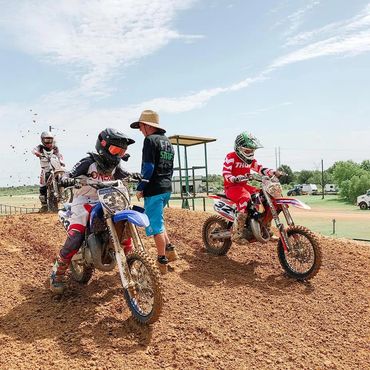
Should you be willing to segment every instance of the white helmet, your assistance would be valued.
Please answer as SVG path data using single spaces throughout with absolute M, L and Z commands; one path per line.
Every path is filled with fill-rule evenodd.
M 43 145 L 49 149 L 50 149 L 53 147 L 54 141 L 54 137 L 52 133 L 44 131 L 44 132 L 41 133 L 41 141 L 42 145 Z

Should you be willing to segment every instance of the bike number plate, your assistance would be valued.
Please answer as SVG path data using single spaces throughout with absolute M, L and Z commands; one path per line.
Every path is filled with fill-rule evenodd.
M 214 206 L 215 211 L 219 213 L 226 218 L 233 221 L 234 220 L 235 212 L 235 208 L 233 207 L 221 200 L 217 200 L 219 201 L 215 201 Z

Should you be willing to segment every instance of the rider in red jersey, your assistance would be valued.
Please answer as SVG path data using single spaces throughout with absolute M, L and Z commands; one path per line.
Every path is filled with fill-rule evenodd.
M 254 159 L 254 154 L 255 150 L 262 147 L 257 138 L 247 132 L 243 132 L 236 137 L 234 145 L 234 151 L 227 154 L 223 166 L 224 187 L 225 195 L 237 204 L 238 215 L 234 222 L 232 239 L 235 241 L 242 239 L 245 222 L 247 218 L 246 210 L 252 194 L 258 192 L 259 189 L 250 185 L 244 180 L 246 175 L 250 174 L 253 171 L 261 175 L 271 176 L 275 175 L 279 176 L 281 173 L 278 171 L 264 167 Z

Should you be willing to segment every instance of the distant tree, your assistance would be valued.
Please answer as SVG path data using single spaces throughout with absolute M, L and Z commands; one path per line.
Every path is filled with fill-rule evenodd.
M 361 175 L 364 171 L 360 166 L 360 165 L 350 160 L 348 161 L 340 161 L 336 162 L 333 166 L 333 177 L 335 181 L 335 183 L 340 187 L 338 188 L 342 188 L 342 183 L 347 180 L 352 178 L 352 177 Z
M 295 176 L 291 168 L 287 165 L 282 164 L 278 169 L 278 170 L 283 172 L 287 175 L 280 178 L 280 183 L 283 184 L 289 184 L 294 182 L 295 180 Z
M 297 178 L 297 182 L 301 184 L 310 183 L 309 180 L 314 174 L 314 171 L 307 170 L 304 170 L 300 171 Z
M 358 164 L 350 160 L 351 161 L 340 161 L 335 163 L 332 167 L 332 173 L 334 180 L 334 182 L 338 185 L 340 190 L 339 195 L 344 199 L 352 203 L 356 201 L 357 196 L 365 193 L 370 187 L 370 161 L 368 160 L 363 161 L 361 164 Z
M 359 195 L 364 194 L 369 188 L 370 190 L 370 172 L 366 172 L 358 176 L 354 176 L 349 182 L 349 186 L 347 198 L 346 198 L 349 202 L 354 203 Z
M 360 165 L 361 168 L 366 171 L 370 172 L 370 160 L 364 160 Z

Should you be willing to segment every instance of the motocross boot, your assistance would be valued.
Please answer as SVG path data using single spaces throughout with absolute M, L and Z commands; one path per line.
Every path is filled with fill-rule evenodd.
M 65 273 L 68 268 L 70 261 L 69 259 L 66 259 L 58 255 L 55 260 L 50 277 L 50 290 L 55 294 L 61 294 L 64 292 L 65 284 L 64 279 Z
M 47 212 L 48 210 L 47 204 L 46 197 L 45 195 L 40 195 L 39 198 L 41 205 L 41 207 L 39 211 L 41 213 Z
M 165 250 L 165 255 L 168 260 L 168 262 L 172 262 L 178 260 L 179 258 L 179 257 L 176 251 L 175 246 L 171 245 L 173 244 L 167 244 Z
M 169 261 L 168 260 L 166 256 L 159 256 L 158 254 L 157 261 L 157 266 L 159 270 L 162 275 L 166 274 L 168 270 L 167 267 Z
M 232 241 L 236 242 L 241 240 L 242 238 L 243 240 L 243 233 L 245 225 L 246 220 L 248 215 L 246 213 L 242 212 L 238 213 L 237 217 L 234 222 L 232 232 L 232 238 L 231 236 Z

